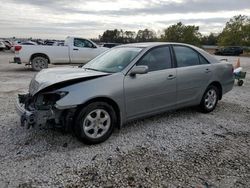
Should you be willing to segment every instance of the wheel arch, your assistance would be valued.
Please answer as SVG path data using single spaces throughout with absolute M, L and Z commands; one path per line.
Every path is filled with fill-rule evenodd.
M 223 91 L 222 90 L 222 86 L 220 82 L 218 81 L 214 81 L 210 83 L 209 86 L 213 85 L 214 86 L 217 88 L 218 88 L 219 92 L 219 100 L 223 99 L 222 98 L 222 95 Z
M 75 119 L 81 109 L 86 106 L 94 102 L 104 102 L 112 106 L 114 109 L 117 119 L 117 127 L 120 128 L 121 128 L 122 124 L 122 120 L 121 113 L 120 109 L 117 103 L 112 99 L 108 97 L 97 97 L 93 98 L 85 102 L 84 103 L 77 106 L 77 110 L 76 110 L 74 119 Z
M 44 58 L 48 59 L 48 64 L 50 64 L 50 58 L 48 57 L 49 56 L 43 53 L 35 53 L 33 54 L 32 54 L 29 61 L 32 61 L 33 58 L 38 57 L 46 57 Z

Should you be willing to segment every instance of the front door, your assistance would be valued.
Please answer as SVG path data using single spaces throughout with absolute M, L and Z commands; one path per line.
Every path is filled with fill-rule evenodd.
M 144 55 L 135 65 L 145 65 L 149 67 L 149 72 L 145 74 L 138 74 L 134 76 L 126 75 L 124 81 L 124 86 L 126 107 L 127 117 L 129 119 L 150 113 L 168 109 L 174 108 L 176 101 L 176 69 L 172 67 L 170 50 L 169 46 L 164 46 L 160 47 L 154 48 Z

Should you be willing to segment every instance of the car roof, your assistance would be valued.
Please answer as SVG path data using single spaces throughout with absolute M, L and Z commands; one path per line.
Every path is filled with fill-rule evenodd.
M 180 45 L 189 46 L 194 48 L 196 46 L 194 46 L 187 44 L 183 43 L 169 42 L 145 42 L 143 43 L 133 43 L 121 45 L 118 47 L 136 47 L 147 48 L 156 47 L 154 46 L 168 45 L 172 44 L 173 45 Z
M 193 49 L 194 49 L 204 56 L 209 62 L 214 63 L 218 63 L 219 61 L 215 58 L 212 56 L 207 52 L 200 48 L 189 44 L 173 42 L 146 42 L 144 43 L 133 43 L 121 45 L 115 47 L 115 48 L 128 47 L 146 48 L 148 49 L 159 46 L 166 45 L 180 45 L 190 47 Z

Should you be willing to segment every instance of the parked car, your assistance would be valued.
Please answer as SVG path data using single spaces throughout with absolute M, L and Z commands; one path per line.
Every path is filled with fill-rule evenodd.
M 219 49 L 216 49 L 215 53 L 213 54 L 218 55 L 231 55 L 240 56 L 238 55 L 243 54 L 243 48 L 235 46 L 231 46 L 233 47 L 227 47 Z
M 38 71 L 48 67 L 48 64 L 64 64 L 75 63 L 80 64 L 85 63 L 89 61 L 102 53 L 109 49 L 102 47 L 98 47 L 95 43 L 90 40 L 81 38 L 71 37 L 67 37 L 65 41 L 64 46 L 51 46 L 39 45 L 33 46 L 25 45 L 21 45 L 15 48 L 15 53 L 14 62 L 19 64 L 23 63 L 27 64 L 31 64 L 33 70 Z
M 10 41 L 6 40 L 5 40 L 1 42 L 5 42 L 4 43 L 6 47 L 6 50 L 10 50 L 12 46 L 12 43 Z
M 3 41 L 0 41 L 0 51 L 1 51 L 5 49 L 6 49 L 6 47 Z
M 122 45 L 118 43 L 104 43 L 102 46 L 104 47 L 111 48 L 116 47 L 114 46 Z
M 55 41 L 46 40 L 44 43 L 44 45 L 52 46 L 55 42 Z
M 64 46 L 64 42 L 58 41 L 56 41 L 51 45 L 56 46 Z
M 220 62 L 210 55 L 201 49 L 187 44 L 171 43 L 140 43 L 136 44 L 121 45 L 106 52 L 89 62 L 81 68 L 66 67 L 45 69 L 38 73 L 31 81 L 29 88 L 29 93 L 19 95 L 16 105 L 17 112 L 21 117 L 21 125 L 29 127 L 52 123 L 67 130 L 73 129 L 78 137 L 84 142 L 90 144 L 96 144 L 104 141 L 109 138 L 115 127 L 121 127 L 128 121 L 163 112 L 174 109 L 190 106 L 198 106 L 203 112 L 207 113 L 213 111 L 217 104 L 218 100 L 221 100 L 223 95 L 231 90 L 234 83 L 233 70 L 233 66 L 226 62 Z
M 39 45 L 35 42 L 31 41 L 27 41 L 19 43 L 21 45 Z

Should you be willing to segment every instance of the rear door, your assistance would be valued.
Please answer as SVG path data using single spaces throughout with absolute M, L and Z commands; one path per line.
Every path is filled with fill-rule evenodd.
M 126 75 L 124 80 L 124 84 L 125 98 L 127 115 L 128 119 L 149 113 L 151 113 L 166 109 L 174 108 L 176 101 L 176 69 L 172 68 L 170 46 L 163 46 L 152 49 L 148 52 L 138 61 L 136 65 L 147 65 L 149 68 L 149 72 L 145 74 L 138 74 L 134 76 Z
M 206 59 L 200 54 L 191 48 L 186 46 L 177 45 L 173 45 L 173 47 L 175 55 L 177 70 L 177 105 L 178 107 L 190 105 L 199 104 L 199 99 L 202 94 L 203 96 L 204 90 L 207 86 L 211 77 L 212 71 L 210 65 Z
M 78 38 L 74 38 L 73 41 L 73 45 L 71 50 L 70 51 L 71 62 L 74 63 L 85 63 L 89 61 L 95 57 L 100 53 L 98 49 L 94 44 L 89 41 L 85 39 Z

